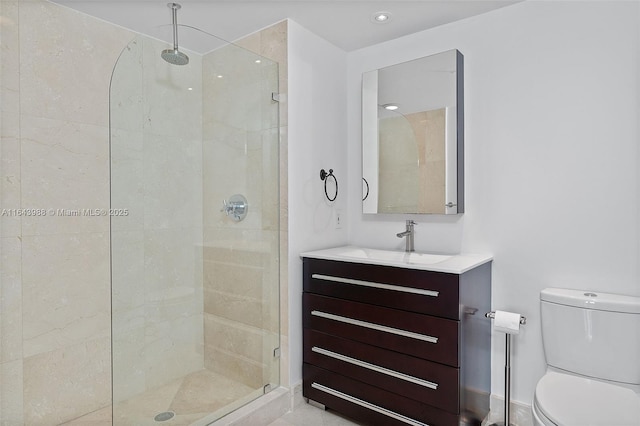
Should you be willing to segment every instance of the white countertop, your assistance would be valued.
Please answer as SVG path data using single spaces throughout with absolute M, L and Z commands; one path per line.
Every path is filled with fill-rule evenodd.
M 299 257 L 369 264 L 381 265 L 448 273 L 460 274 L 488 262 L 492 261 L 492 255 L 482 254 L 460 254 L 452 255 L 397 251 L 384 250 L 364 248 L 355 246 L 343 246 L 339 247 L 301 253 Z

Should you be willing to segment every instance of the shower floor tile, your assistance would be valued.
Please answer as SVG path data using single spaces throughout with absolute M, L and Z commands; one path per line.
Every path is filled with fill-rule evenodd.
M 154 418 L 157 414 L 168 411 L 175 412 L 175 417 L 165 423 L 173 425 L 188 425 L 233 402 L 254 391 L 255 390 L 245 385 L 234 381 L 220 374 L 205 370 L 200 370 L 168 384 L 117 404 L 114 408 L 114 425 L 122 426 L 135 425 L 158 425 Z
M 191 425 L 237 399 L 241 399 L 256 391 L 247 386 L 233 381 L 219 374 L 206 370 L 202 370 L 158 388 L 149 391 L 125 401 L 116 404 L 113 426 L 141 426 L 150 425 L 184 426 Z M 323 410 L 306 403 L 301 403 L 288 413 L 268 425 L 255 425 L 259 426 L 357 426 L 362 425 L 329 410 Z M 65 424 L 72 426 L 111 426 L 111 407 L 106 407 Z M 154 422 L 154 416 L 165 411 L 172 411 L 177 414 L 171 420 L 164 422 Z
M 170 405 L 170 410 L 181 414 L 210 413 L 228 405 L 255 391 L 250 387 L 234 381 L 222 375 L 205 370 L 186 376 L 183 380 Z
M 250 394 L 255 393 L 255 389 L 208 370 L 200 370 L 161 386 L 116 404 L 113 411 L 113 426 L 139 426 L 164 424 L 174 426 L 189 425 L 234 402 L 245 397 Z M 107 407 L 67 423 L 67 425 L 111 426 L 111 407 Z M 170 421 L 160 422 L 155 421 L 154 417 L 159 414 L 168 411 L 176 414 Z
M 111 405 L 102 409 L 93 412 L 76 419 L 63 424 L 63 425 L 82 426 L 112 426 L 111 420 L 112 416 L 111 411 Z

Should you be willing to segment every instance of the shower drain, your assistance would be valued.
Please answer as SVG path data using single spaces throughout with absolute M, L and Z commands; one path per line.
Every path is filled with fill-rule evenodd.
M 164 412 L 157 414 L 154 418 L 154 420 L 157 422 L 162 422 L 167 421 L 171 419 L 175 416 L 175 413 L 171 411 L 166 411 L 168 412 Z

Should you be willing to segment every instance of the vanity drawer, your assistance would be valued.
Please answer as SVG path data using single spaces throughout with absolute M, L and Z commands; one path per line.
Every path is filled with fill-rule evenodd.
M 452 366 L 459 367 L 458 336 L 459 322 L 436 317 L 328 297 L 305 293 L 303 297 L 303 322 L 305 327 L 336 336 L 360 342 Z
M 303 262 L 304 276 L 304 291 L 334 297 L 448 318 L 459 319 L 459 275 L 428 271 L 373 265 L 305 258 Z
M 305 363 L 303 367 L 303 392 L 305 396 L 328 407 L 367 424 L 389 426 L 393 425 L 436 426 L 458 426 L 458 415 L 447 412 L 381 388 L 370 385 Z
M 304 362 L 341 374 L 420 402 L 435 406 L 455 414 L 459 413 L 458 387 L 459 383 L 459 369 L 452 367 L 391 351 L 318 332 L 313 330 L 304 329 Z

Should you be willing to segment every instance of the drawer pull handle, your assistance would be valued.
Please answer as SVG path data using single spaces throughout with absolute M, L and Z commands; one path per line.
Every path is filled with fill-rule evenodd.
M 350 318 L 315 310 L 312 310 L 311 315 L 350 324 L 380 331 L 411 338 L 436 344 L 438 341 L 437 337 L 430 336 L 395 328 Z
M 326 356 L 358 366 L 390 376 L 429 388 L 435 390 L 438 388 L 438 384 L 430 381 L 425 380 L 409 375 L 393 370 L 350 357 L 345 355 L 314 346 L 312 347 L 312 351 Z
M 318 390 L 360 406 L 382 414 L 413 426 L 429 426 L 429 425 L 410 418 L 395 412 L 371 403 L 352 396 L 328 387 L 314 382 L 312 382 L 311 387 Z
M 434 297 L 438 297 L 439 293 L 438 291 L 428 290 L 394 285 L 390 284 L 378 283 L 360 280 L 345 278 L 331 276 L 320 274 L 312 274 L 312 278 L 322 280 L 369 287 L 397 291 Z

